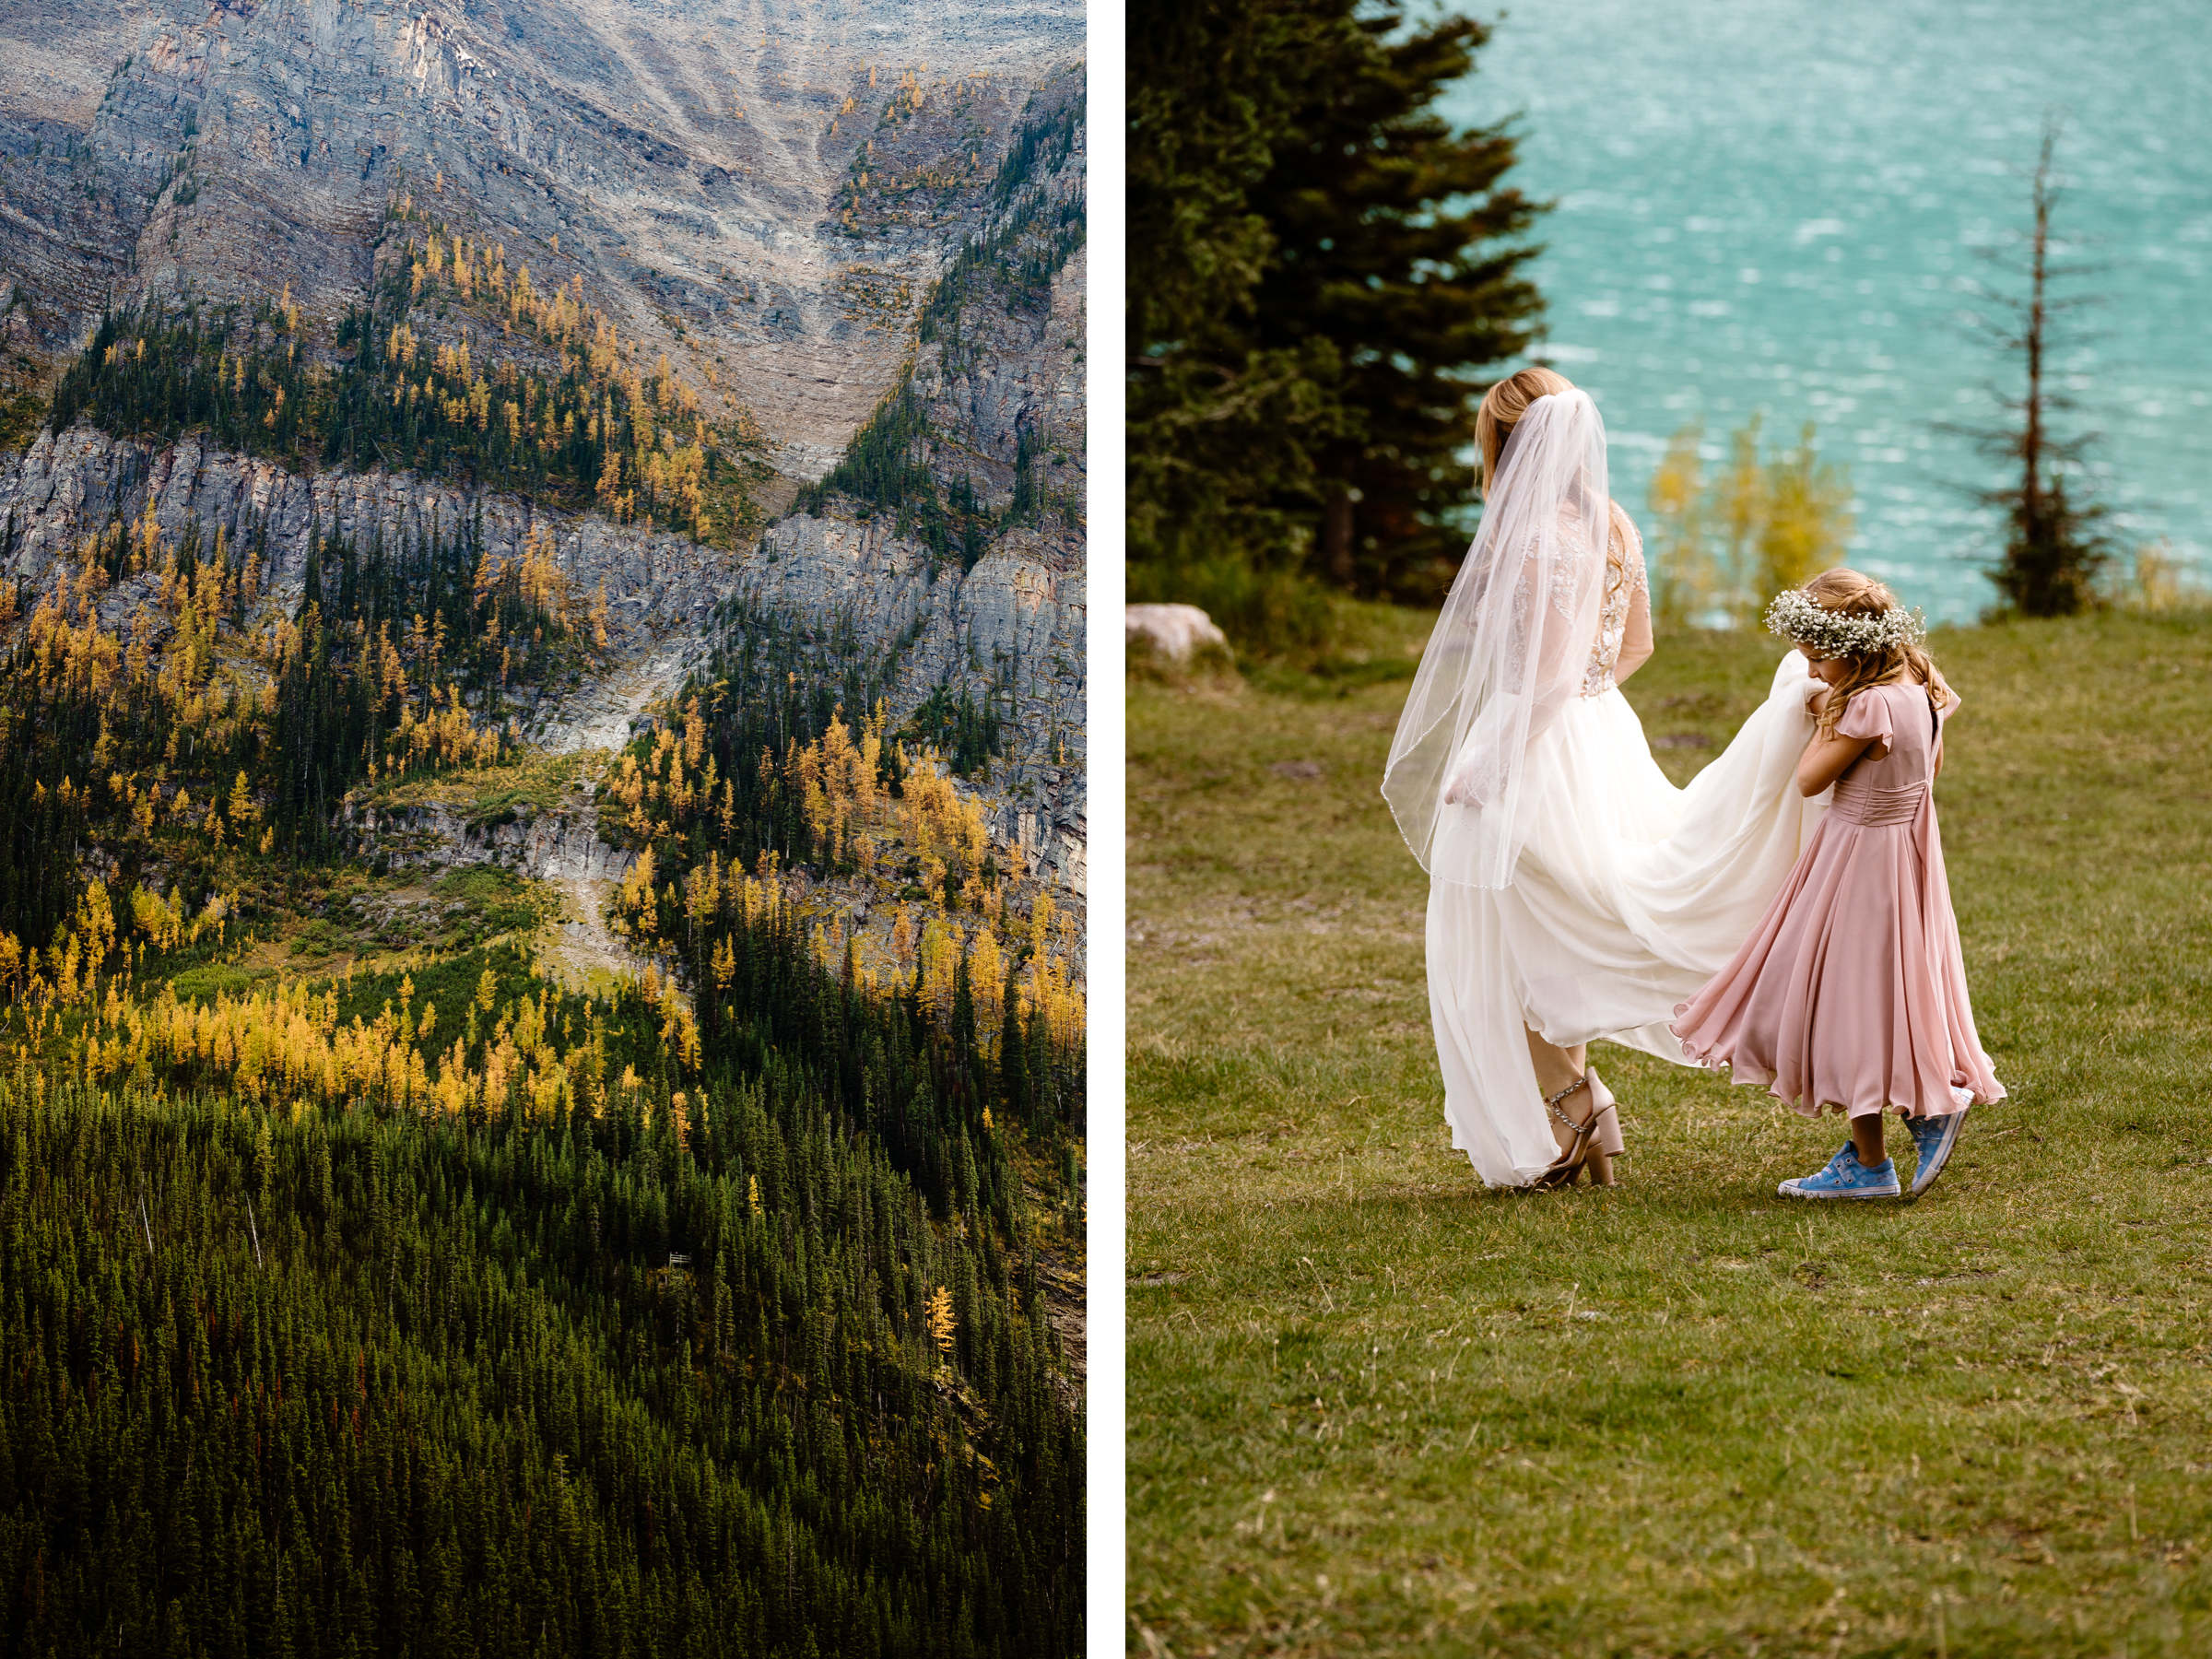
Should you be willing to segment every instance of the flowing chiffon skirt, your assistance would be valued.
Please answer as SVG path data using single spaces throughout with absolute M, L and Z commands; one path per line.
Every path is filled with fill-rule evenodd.
M 1488 889 L 1432 881 L 1426 924 L 1430 1007 L 1453 1139 L 1489 1186 L 1527 1184 L 1557 1154 L 1524 1034 L 1524 1024 L 1562 1047 L 1604 1038 L 1679 1064 L 1690 1064 L 1667 1024 L 1677 1009 L 1727 964 L 1757 926 L 1818 825 L 1824 805 L 1798 794 L 1794 769 L 1813 729 L 1804 702 L 1811 683 L 1803 658 L 1793 650 L 1779 663 L 1768 695 L 1721 755 L 1678 791 L 1655 765 L 1636 713 L 1618 690 L 1578 700 L 1532 743 L 1527 777 L 1530 833 L 1510 888 Z M 1450 857 L 1451 812 L 1438 829 L 1439 865 Z
M 1882 738 L 1890 753 L 1854 764 L 1833 787 L 1830 810 L 1760 922 L 1720 973 L 1677 1011 L 1674 1028 L 1691 1061 L 1727 1071 L 1736 1083 L 1759 1085 L 1809 1116 L 1829 1106 L 1855 1117 L 1893 1107 L 1908 1114 L 1941 1115 L 2006 1098 L 1973 1022 L 1959 934 L 1949 895 L 1925 743 L 1902 741 L 1898 724 L 1927 721 L 1924 693 L 1915 685 L 1870 688 L 1855 699 L 1836 729 L 1844 736 Z

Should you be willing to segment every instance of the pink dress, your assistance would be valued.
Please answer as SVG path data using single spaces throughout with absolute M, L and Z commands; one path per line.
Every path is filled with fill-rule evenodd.
M 1877 739 L 1837 782 L 1830 806 L 1762 921 L 1728 965 L 1677 1012 L 1672 1027 L 1691 1061 L 1730 1072 L 1735 1082 L 1760 1084 L 1809 1116 L 1831 1106 L 1855 1116 L 1895 1107 L 1907 1113 L 1940 1115 L 2006 1096 L 1975 1032 L 1931 791 L 1941 725 L 1958 702 L 1934 715 L 1924 687 L 1910 679 L 1864 689 L 1851 699 L 1835 729 L 1841 735 Z

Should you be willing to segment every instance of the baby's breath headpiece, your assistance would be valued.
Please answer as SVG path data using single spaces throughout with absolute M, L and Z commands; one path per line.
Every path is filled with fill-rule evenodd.
M 1829 658 L 1883 653 L 1907 644 L 1918 644 L 1925 639 L 1925 622 L 1921 611 L 1894 606 L 1875 615 L 1852 615 L 1822 606 L 1803 589 L 1787 589 L 1776 595 L 1765 613 L 1765 623 L 1770 631 Z

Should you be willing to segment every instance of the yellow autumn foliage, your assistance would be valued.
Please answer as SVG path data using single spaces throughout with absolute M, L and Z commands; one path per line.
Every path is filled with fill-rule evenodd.
M 70 1067 L 88 1080 L 148 1082 L 157 1077 L 224 1089 L 256 1103 L 299 1112 L 311 1108 L 339 1110 L 363 1104 L 429 1114 L 506 1112 L 512 1100 L 526 1122 L 545 1122 L 579 1105 L 596 1115 L 605 1110 L 610 1089 L 605 1032 L 596 1027 L 564 1054 L 554 1038 L 549 986 L 541 982 L 538 992 L 508 1001 L 483 1034 L 474 1065 L 469 1060 L 470 1038 L 457 1035 L 433 1061 L 416 1044 L 435 1025 L 435 1010 L 426 1006 L 418 1023 L 404 994 L 398 1008 L 388 1003 L 375 1018 L 338 1019 L 338 992 L 299 984 L 202 1001 L 181 999 L 168 983 L 139 998 L 112 983 L 70 1041 Z M 671 982 L 654 982 L 645 987 L 665 1042 L 693 1069 L 701 1058 L 698 1029 Z M 468 1032 L 480 1030 L 472 1009 Z

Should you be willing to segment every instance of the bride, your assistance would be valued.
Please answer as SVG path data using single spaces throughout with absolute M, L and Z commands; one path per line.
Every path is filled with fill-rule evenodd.
M 1765 701 L 1716 760 L 1677 791 L 1654 763 L 1638 718 L 1617 687 L 1653 654 L 1648 587 L 1638 533 L 1608 492 L 1604 426 L 1589 396 L 1549 369 L 1526 368 L 1490 388 L 1476 420 L 1487 502 L 1478 532 L 1424 653 L 1390 752 L 1382 790 L 1407 843 L 1431 877 L 1426 938 L 1430 1006 L 1453 1141 L 1489 1186 L 1572 1183 L 1583 1171 L 1606 1186 L 1624 1147 L 1615 1099 L 1586 1061 L 1586 1044 L 1600 1038 L 1688 1065 L 1665 1022 L 1732 956 L 1789 871 L 1820 808 L 1794 787 L 1795 765 L 1813 727 L 1805 701 L 1814 685 L 1799 653 L 1785 654 Z

